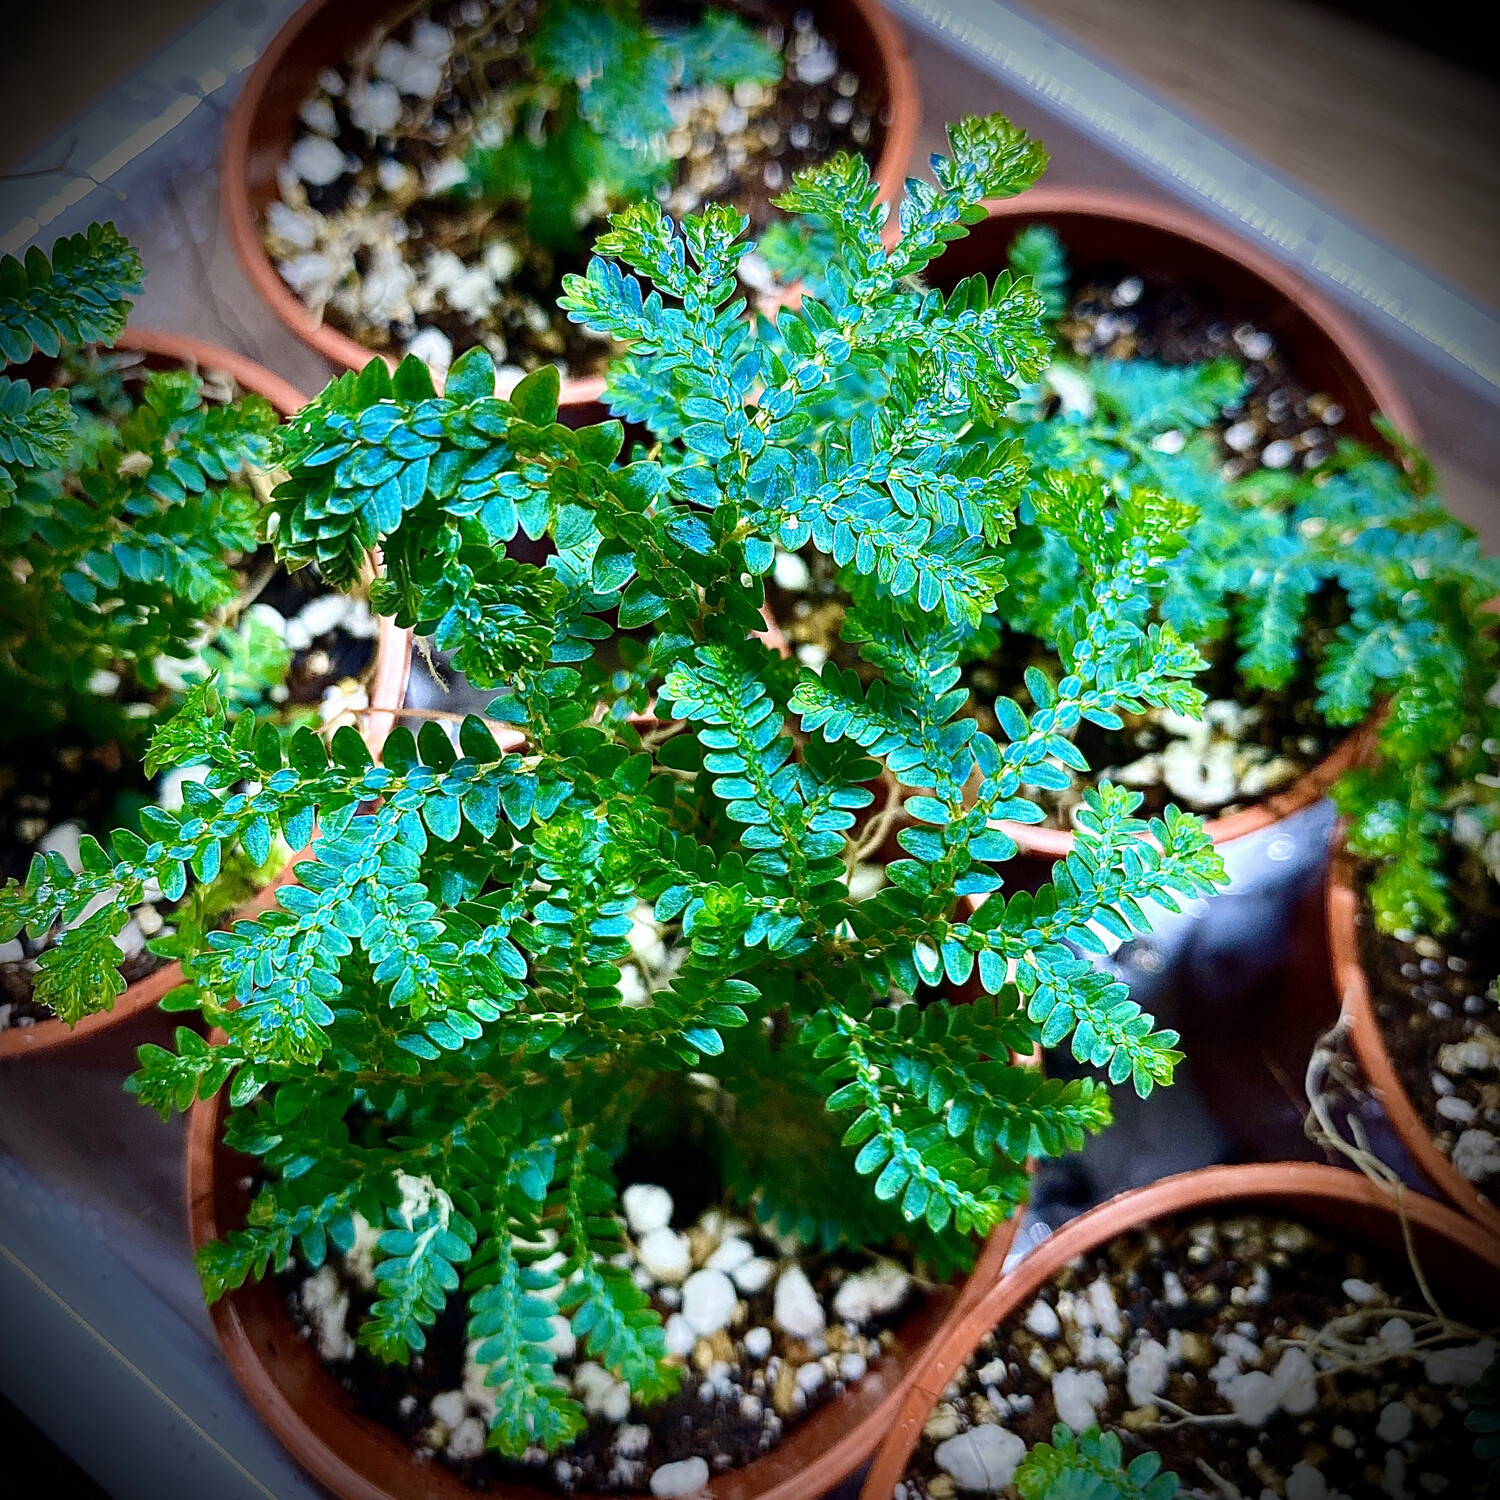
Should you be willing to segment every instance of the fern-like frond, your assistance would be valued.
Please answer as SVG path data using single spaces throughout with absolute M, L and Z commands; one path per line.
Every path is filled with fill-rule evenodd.
M 137 251 L 109 224 L 93 224 L 84 232 L 60 239 L 53 245 L 51 257 L 33 246 L 22 261 L 8 255 L 0 260 L 0 353 L 8 364 L 22 363 L 36 352 L 55 357 L 66 346 L 113 342 L 123 329 L 133 298 L 141 289 L 143 270 Z

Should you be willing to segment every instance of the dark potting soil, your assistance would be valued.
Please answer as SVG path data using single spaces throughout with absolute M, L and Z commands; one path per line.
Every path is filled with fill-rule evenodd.
M 300 213 L 299 194 L 325 222 L 312 243 L 290 243 L 268 217 L 262 231 L 270 253 L 285 266 L 306 253 L 350 255 L 359 289 L 351 298 L 315 275 L 299 293 L 327 321 L 371 349 L 401 350 L 421 329 L 440 332 L 456 354 L 483 342 L 500 365 L 526 372 L 559 361 L 575 377 L 601 374 L 614 347 L 569 320 L 555 305 L 566 274 L 584 272 L 602 219 L 582 226 L 575 248 L 553 248 L 532 240 L 520 207 L 427 194 L 419 185 L 446 160 L 461 155 L 487 105 L 531 76 L 519 52 L 542 14 L 536 0 L 466 0 L 461 4 L 431 4 L 427 15 L 450 30 L 456 44 L 435 100 L 405 99 L 400 122 L 374 141 L 351 119 L 349 79 L 369 69 L 368 54 L 346 67 L 336 93 L 319 86 L 308 106 L 333 111 L 335 144 L 358 166 L 325 185 L 303 184 L 285 203 Z M 814 83 L 789 75 L 747 110 L 721 91 L 722 108 L 700 107 L 668 140 L 676 164 L 666 207 L 675 217 L 715 200 L 740 206 L 758 231 L 776 215 L 771 202 L 798 169 L 842 150 L 878 155 L 890 110 L 881 89 L 840 68 Z M 488 308 L 459 307 L 438 287 L 427 310 L 371 311 L 363 293 L 372 274 L 389 281 L 391 262 L 405 262 L 415 275 L 414 293 L 437 286 L 425 261 L 432 251 L 450 251 L 481 279 L 498 245 L 506 272 L 493 275 Z M 726 7 L 764 31 L 790 58 L 817 38 L 808 12 L 773 0 L 725 0 Z M 690 20 L 704 7 L 681 0 L 659 0 L 644 9 L 665 24 Z M 406 180 L 394 188 L 382 182 L 381 162 L 407 168 Z
M 1437 1145 L 1465 1178 L 1493 1199 L 1500 1184 L 1500 1009 L 1497 1005 L 1497 978 L 1500 974 L 1500 911 L 1482 910 L 1458 898 L 1455 928 L 1440 938 L 1422 934 L 1400 936 L 1379 932 L 1364 902 L 1357 917 L 1360 955 L 1370 985 L 1373 1008 L 1384 1044 L 1404 1088 Z
M 506 1493 L 507 1484 L 524 1483 L 561 1494 L 646 1493 L 650 1477 L 661 1466 L 700 1457 L 714 1474 L 744 1466 L 772 1451 L 791 1429 L 844 1392 L 846 1383 L 835 1375 L 810 1389 L 798 1386 L 796 1370 L 818 1362 L 814 1351 L 773 1324 L 775 1281 L 774 1275 L 759 1292 L 739 1294 L 746 1311 L 725 1330 L 699 1342 L 684 1363 L 684 1378 L 678 1394 L 647 1408 L 633 1401 L 623 1424 L 595 1415 L 576 1441 L 550 1458 L 538 1447 L 524 1460 L 508 1460 L 488 1450 L 476 1457 L 457 1459 L 430 1444 L 432 1398 L 462 1388 L 465 1376 L 467 1300 L 454 1296 L 428 1332 L 426 1349 L 407 1366 L 385 1365 L 360 1347 L 348 1361 L 323 1363 L 364 1415 L 401 1434 L 423 1458 L 446 1465 L 477 1491 Z M 835 1361 L 854 1354 L 868 1367 L 895 1338 L 888 1327 L 911 1312 L 910 1300 L 889 1317 L 871 1319 L 854 1335 L 831 1317 L 825 1336 L 828 1353 Z M 825 1308 L 840 1272 L 866 1262 L 806 1252 L 798 1258 Z M 310 1271 L 295 1261 L 278 1279 L 293 1320 L 316 1347 L 317 1331 L 309 1325 L 300 1297 Z M 346 1326 L 352 1334 L 367 1315 L 375 1296 L 341 1274 L 340 1281 L 350 1300 Z M 770 1356 L 757 1360 L 745 1348 L 743 1335 L 754 1327 L 773 1331 Z M 558 1358 L 556 1370 L 563 1381 L 589 1357 L 581 1343 L 575 1356 Z M 617 1442 L 625 1426 L 647 1430 L 650 1438 L 632 1441 L 628 1451 Z M 757 1254 L 776 1260 L 780 1251 L 758 1235 L 749 1235 Z M 674 1311 L 656 1289 L 651 1300 L 665 1320 Z
M 1314 468 L 1332 453 L 1345 413 L 1328 394 L 1314 391 L 1299 379 L 1270 334 L 1248 322 L 1232 324 L 1182 286 L 1160 276 L 1141 276 L 1122 266 L 1114 276 L 1097 278 L 1080 289 L 1059 328 L 1060 335 L 1080 357 L 1119 360 L 1145 359 L 1173 366 L 1200 363 L 1228 357 L 1242 364 L 1248 384 L 1246 397 L 1215 424 L 1228 477 L 1240 477 L 1259 468 Z
M 989 1333 L 948 1389 L 926 1426 L 895 1500 L 952 1500 L 954 1451 L 941 1446 L 963 1431 L 1000 1426 L 1030 1447 L 1050 1439 L 1059 1404 L 1082 1399 L 1121 1440 L 1125 1462 L 1148 1450 L 1195 1495 L 1342 1495 L 1351 1500 L 1434 1494 L 1464 1500 L 1495 1494 L 1464 1427 L 1464 1392 L 1495 1352 L 1466 1331 L 1441 1341 L 1452 1353 L 1425 1359 L 1438 1344 L 1403 1353 L 1436 1332 L 1408 1265 L 1293 1220 L 1247 1215 L 1174 1219 L 1118 1238 L 1063 1270 L 1014 1321 Z M 1314 1337 L 1344 1316 L 1352 1318 L 1341 1360 L 1318 1363 L 1333 1347 L 1326 1341 L 1302 1353 Z M 1268 1374 L 1275 1403 L 1252 1412 L 1253 1392 L 1244 1374 L 1255 1369 Z

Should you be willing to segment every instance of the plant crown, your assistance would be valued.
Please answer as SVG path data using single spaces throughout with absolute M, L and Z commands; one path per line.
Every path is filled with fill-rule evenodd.
M 1451 922 L 1444 838 L 1457 808 L 1470 808 L 1471 840 L 1494 832 L 1493 797 L 1476 778 L 1492 771 L 1500 718 L 1488 699 L 1500 662 L 1485 604 L 1500 594 L 1500 561 L 1482 554 L 1476 537 L 1431 494 L 1431 468 L 1387 425 L 1382 428 L 1401 464 L 1346 439 L 1329 461 L 1312 471 L 1260 470 L 1233 482 L 1222 477 L 1213 423 L 1245 393 L 1243 371 L 1232 359 L 1190 366 L 1076 359 L 1054 350 L 1051 385 L 1035 384 L 985 436 L 1019 435 L 1033 466 L 1096 474 L 1127 494 L 1140 485 L 1187 502 L 1197 512 L 1181 546 L 1164 564 L 1168 576 L 1155 615 L 1185 640 L 1236 654 L 1240 679 L 1249 690 L 1285 690 L 1315 681 L 1317 709 L 1330 726 L 1356 726 L 1380 708 L 1372 758 L 1342 779 L 1333 794 L 1349 823 L 1348 847 L 1379 867 L 1368 893 L 1384 930 L 1444 930 Z M 1006 627 L 1052 643 L 1076 616 L 1080 562 L 1052 519 L 1023 501 L 1009 566 L 1012 585 L 997 607 Z M 1052 230 L 1032 225 L 1014 243 L 1011 264 L 1048 288 L 1064 289 L 1069 279 L 1065 256 Z M 1048 313 L 1065 311 L 1066 297 L 1056 296 Z
M 612 1170 L 636 1111 L 689 1085 L 734 1105 L 722 1172 L 762 1220 L 829 1246 L 900 1241 L 946 1273 L 1024 1199 L 1027 1158 L 1072 1151 L 1110 1119 L 1103 1082 L 1047 1080 L 1009 1057 L 1070 1040 L 1074 1056 L 1143 1095 L 1169 1081 L 1179 1052 L 1088 954 L 1146 927 L 1145 906 L 1207 895 L 1224 874 L 1199 821 L 1176 812 L 1144 825 L 1135 793 L 1105 783 L 1089 796 L 1074 849 L 1039 892 L 1003 890 L 1000 868 L 1017 850 L 1002 824 L 1042 818 L 1028 794 L 1082 763 L 1069 731 L 1156 703 L 1194 710 L 1196 652 L 1146 617 L 1151 589 L 1191 512 L 1139 486 L 1122 498 L 1093 476 L 1057 471 L 1031 486 L 1091 584 L 1061 643 L 1058 679 L 1033 670 L 1029 705 L 1000 703 L 1001 736 L 980 732 L 958 687 L 960 641 L 1005 588 L 1013 507 L 1031 482 L 1018 442 L 953 444 L 952 425 L 972 407 L 1003 408 L 1046 358 L 1037 293 L 1007 272 L 938 294 L 913 279 L 997 197 L 1029 186 L 1046 155 L 999 116 L 958 122 L 933 184 L 909 182 L 894 250 L 864 161 L 840 156 L 800 175 L 779 206 L 814 218 L 840 245 L 822 296 L 758 321 L 735 292 L 745 219 L 722 205 L 674 225 L 649 201 L 623 211 L 563 300 L 572 317 L 626 344 L 608 400 L 650 436 L 623 464 L 620 422 L 573 430 L 557 423 L 557 373 L 539 371 L 499 400 L 490 355 L 473 349 L 452 367 L 441 397 L 417 360 L 340 377 L 281 432 L 273 534 L 282 557 L 346 586 L 378 544 L 377 608 L 425 634 L 495 700 L 492 720 L 393 732 L 377 766 L 354 730 L 282 741 L 201 686 L 154 741 L 152 762 L 207 765 L 184 808 L 104 850 L 86 840 L 81 877 L 42 860 L 0 899 L 12 922 L 49 923 L 104 903 L 63 938 L 85 1001 L 111 963 L 110 925 L 146 879 L 179 893 L 233 847 L 317 841 L 275 910 L 207 937 L 181 998 L 225 1034 L 215 1047 L 183 1028 L 176 1053 L 147 1047 L 132 1087 L 164 1114 L 229 1085 L 228 1143 L 261 1159 L 264 1179 L 245 1224 L 199 1257 L 210 1297 L 299 1253 L 310 1266 L 353 1244 L 355 1211 L 378 1228 L 377 1299 L 358 1340 L 381 1359 L 406 1361 L 459 1288 L 497 1404 L 489 1441 L 504 1454 L 572 1439 L 584 1414 L 554 1373 L 551 1318 L 568 1317 L 581 1347 L 649 1402 L 677 1384 L 657 1315 L 614 1257 L 622 1245 Z M 806 671 L 766 644 L 761 581 L 777 549 L 810 540 L 866 581 L 851 627 L 869 672 Z M 849 875 L 885 842 L 876 800 L 898 796 L 906 811 L 883 889 L 856 901 Z M 621 993 L 642 927 L 674 954 L 644 996 Z M 506 555 L 519 531 L 552 545 L 545 567 Z M 976 1000 L 956 1004 L 946 990 L 976 982 Z

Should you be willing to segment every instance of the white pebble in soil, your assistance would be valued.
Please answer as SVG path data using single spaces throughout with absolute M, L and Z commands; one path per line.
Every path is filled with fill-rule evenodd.
M 775 1262 L 763 1257 L 755 1257 L 736 1268 L 731 1274 L 734 1282 L 739 1291 L 747 1295 L 753 1295 L 761 1291 L 770 1281 L 776 1270 Z
M 70 871 L 76 874 L 81 871 L 81 848 L 82 826 L 75 822 L 68 821 L 50 828 L 37 842 L 36 847 L 39 852 L 60 854 L 65 861 Z
M 479 1458 L 485 1451 L 487 1436 L 485 1424 L 477 1417 L 469 1416 L 462 1419 L 452 1431 L 445 1452 L 446 1457 L 453 1462 L 471 1461 Z
M 641 1238 L 652 1230 L 667 1227 L 670 1223 L 674 1206 L 671 1194 L 664 1188 L 653 1184 L 637 1183 L 626 1188 L 620 1197 L 631 1233 Z
M 811 581 L 810 571 L 805 561 L 795 553 L 778 549 L 773 564 L 773 578 L 777 586 L 786 592 L 799 593 L 806 591 Z
M 641 1457 L 646 1451 L 650 1441 L 650 1428 L 642 1424 L 626 1424 L 618 1427 L 614 1441 L 615 1450 L 622 1457 L 629 1459 Z
M 812 1339 L 821 1335 L 826 1327 L 826 1318 L 821 1302 L 802 1269 L 796 1265 L 782 1272 L 775 1288 L 773 1322 L 785 1332 L 800 1339 Z
M 1413 1424 L 1412 1412 L 1403 1402 L 1393 1401 L 1386 1404 L 1381 1410 L 1376 1430 L 1377 1437 L 1383 1442 L 1390 1444 L 1402 1443 L 1411 1433 Z
M 641 1264 L 656 1280 L 673 1285 L 683 1282 L 691 1269 L 691 1252 L 688 1237 L 662 1225 L 649 1231 L 639 1241 L 638 1253 Z
M 1279 1409 L 1293 1416 L 1305 1415 L 1315 1409 L 1317 1402 L 1316 1372 L 1307 1356 L 1299 1349 L 1287 1349 L 1271 1374 L 1256 1369 L 1235 1375 L 1219 1385 L 1219 1393 L 1231 1406 L 1236 1416 L 1248 1426 L 1261 1427 Z
M 1318 1468 L 1304 1461 L 1294 1466 L 1287 1478 L 1286 1491 L 1287 1500 L 1327 1500 L 1329 1493 L 1325 1477 Z
M 872 1267 L 847 1278 L 839 1287 L 833 1299 L 834 1315 L 843 1321 L 861 1323 L 894 1311 L 906 1300 L 911 1280 L 906 1271 L 895 1262 L 882 1260 Z
M 549 1318 L 549 1326 L 554 1330 L 544 1346 L 548 1349 L 556 1359 L 571 1359 L 576 1352 L 577 1339 L 567 1318 L 559 1314 Z
M 941 1443 L 935 1450 L 934 1459 L 939 1468 L 951 1476 L 959 1489 L 970 1493 L 991 1494 L 998 1493 L 1011 1483 L 1014 1473 L 1026 1454 L 1026 1445 L 1019 1436 L 1000 1426 L 985 1424 L 970 1429 Z
M 401 102 L 399 90 L 387 81 L 374 81 L 360 86 L 351 91 L 349 101 L 350 118 L 355 127 L 371 135 L 388 134 L 400 118 Z
M 468 1400 L 463 1390 L 449 1390 L 434 1396 L 429 1404 L 429 1409 L 434 1419 L 441 1422 L 450 1429 L 455 1428 L 463 1421 L 468 1411 Z
M 667 1354 L 685 1357 L 691 1353 L 697 1341 L 698 1336 L 691 1325 L 681 1313 L 673 1313 L 666 1321 L 664 1332 Z
M 702 1457 L 694 1457 L 660 1466 L 653 1473 L 650 1482 L 651 1493 L 661 1500 L 691 1495 L 704 1488 L 709 1481 L 709 1471 L 707 1463 Z
M 1500 1172 L 1500 1143 L 1491 1132 L 1481 1129 L 1469 1129 L 1462 1132 L 1453 1148 L 1451 1159 L 1454 1169 L 1469 1182 L 1477 1184 Z
M 708 1337 L 727 1326 L 738 1301 L 736 1290 L 731 1280 L 721 1271 L 704 1269 L 691 1275 L 682 1287 L 682 1316 L 699 1337 Z
M 1449 1350 L 1441 1350 L 1428 1355 L 1424 1362 L 1424 1375 L 1429 1382 L 1440 1385 L 1466 1386 L 1478 1380 L 1495 1356 L 1497 1345 L 1493 1338 L 1485 1338 L 1476 1343 Z
M 1398 1352 L 1410 1349 L 1415 1340 L 1415 1334 L 1409 1322 L 1403 1318 L 1396 1317 L 1388 1320 L 1382 1324 L 1376 1335 L 1378 1340 L 1389 1350 Z
M 293 147 L 288 158 L 291 168 L 301 180 L 313 186 L 326 186 L 338 179 L 345 171 L 345 159 L 343 151 L 332 141 L 321 135 L 309 135 L 301 138 Z
M 444 373 L 450 368 L 454 357 L 453 345 L 446 334 L 437 328 L 426 327 L 418 329 L 416 333 L 407 343 L 406 353 L 414 356 L 435 372 Z
M 745 1350 L 749 1357 L 757 1361 L 765 1359 L 770 1353 L 773 1343 L 773 1337 L 769 1329 L 762 1326 L 758 1326 L 745 1333 L 743 1341 Z
M 714 1251 L 705 1263 L 706 1269 L 723 1272 L 730 1275 L 755 1257 L 753 1247 L 746 1241 L 735 1236 L 724 1240 Z
M 1059 1334 L 1061 1325 L 1055 1310 L 1045 1301 L 1039 1299 L 1029 1308 L 1025 1321 L 1025 1326 L 1028 1331 L 1041 1338 L 1055 1338 Z
M 572 1383 L 588 1414 L 601 1416 L 614 1423 L 622 1423 L 629 1413 L 631 1396 L 630 1387 L 595 1362 L 586 1362 L 573 1372 Z
M 1052 1392 L 1059 1420 L 1080 1433 L 1094 1424 L 1097 1413 L 1105 1404 L 1108 1398 L 1108 1390 L 1101 1374 L 1093 1370 L 1083 1371 L 1070 1368 L 1057 1372 L 1051 1379 Z
M 351 1359 L 355 1352 L 355 1343 L 345 1327 L 351 1301 L 333 1265 L 325 1264 L 302 1284 L 299 1294 L 300 1307 L 309 1324 L 321 1358 L 328 1362 L 342 1362 Z
M 1130 1358 L 1127 1365 L 1127 1395 L 1132 1407 L 1140 1407 L 1148 1404 L 1166 1388 L 1170 1370 L 1170 1362 L 1167 1349 L 1155 1339 L 1147 1339 Z

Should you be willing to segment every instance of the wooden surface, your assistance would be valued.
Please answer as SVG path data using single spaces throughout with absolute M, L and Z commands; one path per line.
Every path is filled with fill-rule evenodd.
M 1486 306 L 1500 309 L 1500 84 L 1354 20 L 1302 0 L 1017 0 L 1045 24 L 1117 69 L 1128 70 L 1170 104 L 1189 112 L 1314 192 L 1342 214 Z

